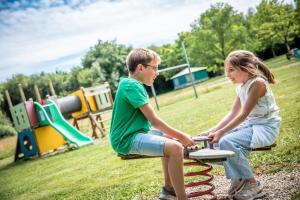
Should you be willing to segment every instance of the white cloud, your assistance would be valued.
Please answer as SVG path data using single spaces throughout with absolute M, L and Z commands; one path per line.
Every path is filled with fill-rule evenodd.
M 196 19 L 208 8 L 218 1 L 194 0 L 179 1 L 163 0 L 149 0 L 146 1 L 132 0 L 125 1 L 102 1 L 85 5 L 73 10 L 69 5 L 63 5 L 49 8 L 50 2 L 44 1 L 41 9 L 21 9 L 13 12 L 9 11 L 0 11 L 0 73 L 1 71 L 0 81 L 14 73 L 18 72 L 28 74 L 39 72 L 46 69 L 42 66 L 37 66 L 77 52 L 81 52 L 96 44 L 98 39 L 107 40 L 117 39 L 117 42 L 122 44 L 145 47 L 152 44 L 160 45 L 164 43 L 171 43 L 176 39 L 179 32 L 190 30 L 190 24 Z M 248 7 L 257 5 L 260 2 L 257 0 L 245 3 L 241 0 L 227 0 L 228 3 L 240 11 L 247 11 Z M 80 64 L 80 55 L 74 61 L 68 60 L 71 66 Z M 65 66 L 69 70 L 72 66 L 67 67 L 64 63 L 52 63 L 54 71 L 56 66 Z M 74 1 L 73 5 L 79 4 Z

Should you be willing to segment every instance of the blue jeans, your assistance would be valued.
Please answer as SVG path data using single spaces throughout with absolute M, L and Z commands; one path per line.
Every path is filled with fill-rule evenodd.
M 219 144 L 221 150 L 229 150 L 235 152 L 234 156 L 229 158 L 224 162 L 223 162 L 225 170 L 226 176 L 229 179 L 239 179 L 254 178 L 253 173 L 247 159 L 251 151 L 250 144 L 252 139 L 253 131 L 252 126 L 241 126 L 234 129 L 225 135 L 220 139 Z
M 150 130 L 149 132 L 145 133 L 141 133 L 137 134 L 132 143 L 131 149 L 130 149 L 128 154 L 135 154 L 153 156 L 164 156 L 164 148 L 166 140 L 162 132 L 155 130 Z

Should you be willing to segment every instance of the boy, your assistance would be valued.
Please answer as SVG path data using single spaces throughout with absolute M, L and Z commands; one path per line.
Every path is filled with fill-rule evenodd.
M 162 156 L 162 163 L 165 182 L 160 195 L 160 199 L 167 199 L 176 197 L 180 200 L 185 200 L 187 197 L 185 192 L 183 172 L 183 146 L 193 146 L 195 144 L 191 137 L 187 134 L 171 127 L 165 122 L 157 116 L 148 101 L 148 96 L 145 89 L 142 84 L 151 86 L 158 75 L 158 66 L 161 60 L 158 54 L 153 51 L 148 49 L 139 48 L 131 51 L 128 56 L 126 62 L 129 73 L 129 78 L 123 78 L 120 82 L 116 95 L 114 103 L 111 126 L 110 137 L 111 145 L 116 152 L 123 154 L 134 154 L 158 156 Z M 150 130 L 152 125 L 156 130 Z M 175 138 L 177 141 L 169 138 Z M 166 134 L 166 138 L 162 133 Z

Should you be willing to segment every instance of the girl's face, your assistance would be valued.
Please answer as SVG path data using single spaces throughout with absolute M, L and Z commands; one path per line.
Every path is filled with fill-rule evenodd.
M 242 84 L 246 83 L 249 79 L 250 78 L 250 74 L 247 72 L 243 71 L 239 68 L 236 68 L 230 65 L 226 65 L 225 68 L 225 73 L 229 80 L 233 83 Z

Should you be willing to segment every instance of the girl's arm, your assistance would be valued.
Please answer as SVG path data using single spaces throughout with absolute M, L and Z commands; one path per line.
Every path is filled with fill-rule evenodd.
M 244 106 L 241 108 L 241 112 L 239 113 L 235 116 L 226 124 L 221 128 L 215 131 L 216 132 L 211 132 L 208 137 L 210 138 L 210 142 L 213 143 L 217 143 L 222 136 L 227 132 L 231 130 L 237 126 L 244 121 L 257 103 L 260 97 L 264 96 L 266 92 L 266 86 L 264 82 L 257 80 L 251 86 L 248 93 L 248 97 L 246 101 Z
M 215 131 L 219 130 L 226 126 L 240 111 L 241 107 L 241 105 L 239 97 L 236 97 L 234 103 L 230 112 L 231 113 L 228 113 L 215 127 L 211 130 Z
M 198 135 L 207 135 L 211 132 L 213 132 L 217 131 L 225 126 L 230 121 L 240 112 L 241 106 L 240 100 L 239 97 L 236 97 L 234 103 L 233 103 L 231 111 L 214 127 L 212 128 L 207 131 L 201 133 Z
M 165 122 L 155 113 L 153 109 L 149 103 L 148 103 L 140 107 L 139 107 L 139 108 L 147 119 L 149 120 L 153 127 L 172 137 L 177 139 L 185 146 L 191 146 L 195 145 L 195 143 L 191 137 L 191 136 L 170 126 Z

